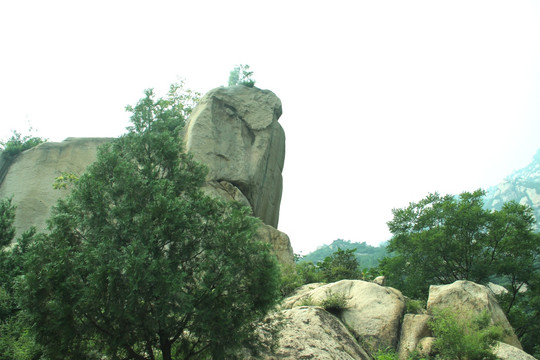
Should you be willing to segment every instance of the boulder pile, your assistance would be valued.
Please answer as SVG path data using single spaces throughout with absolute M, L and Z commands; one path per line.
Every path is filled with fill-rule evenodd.
M 494 347 L 494 351 L 501 360 L 534 358 L 521 350 L 521 345 L 489 288 L 469 281 L 457 281 L 451 284 L 431 286 L 425 314 L 406 314 L 406 299 L 398 290 L 362 280 L 342 280 L 337 283 L 304 285 L 282 302 L 282 309 L 272 316 L 280 319 L 283 328 L 277 349 L 271 353 L 265 354 L 264 359 L 298 359 L 302 358 L 333 359 L 371 359 L 379 351 L 395 351 L 400 360 L 405 360 L 414 350 L 425 356 L 433 353 L 432 345 L 435 340 L 428 324 L 434 309 L 447 308 L 460 312 L 480 313 L 487 311 L 491 319 L 490 323 L 504 327 L 506 337 Z M 327 300 L 331 298 L 346 298 L 346 305 L 339 309 L 329 309 Z

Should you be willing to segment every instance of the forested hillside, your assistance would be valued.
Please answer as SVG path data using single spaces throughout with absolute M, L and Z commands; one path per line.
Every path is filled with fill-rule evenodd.
M 327 257 L 331 255 L 339 249 L 345 250 L 356 249 L 354 253 L 361 268 L 370 268 L 378 266 L 378 261 L 387 255 L 386 247 L 386 243 L 383 243 L 377 247 L 367 245 L 365 242 L 359 243 L 348 240 L 337 239 L 328 245 L 323 245 L 313 252 L 303 257 L 298 261 L 303 262 L 310 262 L 317 263 L 324 260 Z

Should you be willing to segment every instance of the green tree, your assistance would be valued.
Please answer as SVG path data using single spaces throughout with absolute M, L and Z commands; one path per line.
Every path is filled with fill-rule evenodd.
M 414 298 L 426 298 L 429 284 L 444 284 L 464 279 L 484 283 L 494 276 L 501 276 L 511 282 L 513 291 L 518 291 L 531 275 L 531 267 L 539 252 L 538 235 L 532 231 L 535 220 L 529 207 L 511 202 L 504 205 L 501 211 L 488 211 L 483 208 L 484 191 L 478 190 L 472 193 L 465 192 L 457 197 L 451 195 L 441 196 L 437 194 L 430 194 L 418 203 L 412 203 L 406 208 L 393 210 L 394 219 L 387 224 L 393 236 L 388 245 L 388 250 L 393 256 L 385 258 L 380 265 L 387 276 L 388 284 L 399 288 L 407 295 Z
M 35 229 L 30 229 L 15 240 L 15 229 L 13 225 L 15 218 L 15 207 L 12 203 L 12 198 L 0 199 L 0 360 L 23 359 L 38 359 L 41 354 L 40 348 L 36 345 L 33 337 L 29 332 L 29 326 L 25 321 L 25 314 L 20 308 L 16 300 L 15 291 L 17 280 L 23 273 L 23 260 L 29 245 L 35 233 Z
M 0 141 L 0 150 L 2 150 L 2 156 L 5 156 L 9 158 L 13 158 L 18 154 L 22 152 L 40 144 L 46 141 L 46 139 L 30 135 L 23 135 L 17 131 L 13 131 L 13 135 L 9 139 L 5 141 Z M 32 130 L 30 128 L 30 133 Z
M 343 250 L 339 247 L 338 250 L 330 256 L 325 258 L 323 262 L 319 264 L 320 271 L 322 272 L 323 279 L 327 282 L 334 282 L 343 279 L 357 279 L 361 278 L 361 274 L 359 270 L 359 264 L 354 254 L 356 249 Z
M 253 71 L 250 71 L 249 65 L 244 65 L 236 65 L 232 71 L 230 72 L 229 77 L 228 86 L 243 85 L 249 87 L 254 87 L 256 81 L 252 79 Z
M 37 338 L 51 359 L 87 359 L 107 357 L 113 359 L 157 359 L 232 358 L 239 348 L 257 345 L 254 327 L 279 300 L 279 268 L 267 245 L 252 239 L 259 221 L 249 215 L 249 210 L 237 204 L 221 202 L 204 195 L 200 189 L 207 171 L 183 151 L 178 138 L 188 109 L 180 99 L 182 88 L 173 86 L 167 97 L 156 100 L 152 89 L 136 106 L 127 108 L 132 114 L 127 134 L 100 148 L 96 162 L 74 183 L 72 193 L 64 200 L 59 201 L 49 222 L 49 234 L 37 236 L 26 258 L 27 270 L 19 296 L 31 319 Z

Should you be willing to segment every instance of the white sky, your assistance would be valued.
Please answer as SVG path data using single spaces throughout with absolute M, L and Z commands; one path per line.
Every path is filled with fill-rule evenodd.
M 338 238 L 376 245 L 390 237 L 385 223 L 391 219 L 391 209 L 422 199 L 428 192 L 457 193 L 496 184 L 512 171 L 527 165 L 540 145 L 540 5 L 539 1 L 454 1 L 292 1 L 112 1 L 40 1 L 0 1 L 0 138 L 7 139 L 13 129 L 24 131 L 31 125 L 39 135 L 58 142 L 69 136 L 118 136 L 129 123 L 123 106 L 135 103 L 149 86 L 163 92 L 179 78 L 186 78 L 188 86 L 203 93 L 227 82 L 229 71 L 238 63 L 251 65 L 258 87 L 273 90 L 282 100 L 284 113 L 280 121 L 287 135 L 287 151 L 284 175 L 284 187 L 279 228 L 290 236 L 295 252 L 307 253 Z

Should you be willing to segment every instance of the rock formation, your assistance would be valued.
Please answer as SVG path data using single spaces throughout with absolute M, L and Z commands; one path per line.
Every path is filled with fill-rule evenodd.
M 208 194 L 228 201 L 235 200 L 251 207 L 254 215 L 262 219 L 263 223 L 257 234 L 258 239 L 271 243 L 281 263 L 293 264 L 293 253 L 288 236 L 277 229 L 282 188 L 282 172 L 285 153 L 285 135 L 278 121 L 282 111 L 280 99 L 270 91 L 242 86 L 212 90 L 202 98 L 186 125 L 183 141 L 187 151 L 191 152 L 196 160 L 207 165 L 209 170 L 207 183 L 202 189 Z M 54 179 L 63 172 L 81 174 L 96 158 L 97 147 L 112 139 L 100 138 L 70 138 L 61 143 L 44 143 L 20 154 L 11 165 L 0 163 L 0 175 L 5 176 L 0 182 L 0 197 L 12 197 L 17 209 L 15 225 L 18 235 L 33 225 L 44 231 L 52 207 L 60 197 L 67 195 L 68 191 L 54 190 L 52 186 Z
M 372 349 L 396 348 L 399 337 L 399 329 L 405 306 L 405 300 L 401 293 L 395 289 L 360 280 L 342 280 L 335 283 L 319 286 L 313 289 L 307 289 L 292 296 L 284 301 L 283 307 L 292 308 L 304 303 L 308 298 L 315 304 L 320 304 L 326 299 L 334 294 L 344 295 L 347 300 L 347 307 L 339 313 L 338 317 L 350 330 L 360 342 Z
M 400 333 L 400 337 L 398 349 L 398 355 L 400 360 L 405 360 L 410 353 L 417 349 L 418 345 L 423 339 L 431 336 L 431 331 L 428 326 L 429 315 L 423 314 L 406 314 L 404 317 Z M 426 346 L 420 346 L 423 348 Z
M 245 196 L 251 205 L 254 215 L 262 219 L 265 224 L 277 228 L 282 190 L 282 172 L 285 154 L 285 134 L 278 121 L 282 111 L 281 100 L 271 91 L 241 86 L 218 88 L 210 91 L 202 98 L 190 117 L 185 133 L 185 148 L 196 160 L 209 166 L 208 182 L 227 182 L 239 189 Z
M 107 138 L 69 138 L 60 143 L 47 142 L 30 149 L 18 155 L 6 171 L 4 179 L 0 184 L 0 198 L 13 197 L 13 202 L 17 207 L 16 211 L 15 226 L 17 233 L 20 234 L 32 226 L 36 226 L 39 232 L 46 229 L 46 221 L 50 215 L 52 206 L 56 204 L 57 200 L 68 193 L 64 190 L 54 190 L 52 186 L 55 179 L 63 172 L 68 172 L 81 175 L 85 170 L 96 158 L 97 148 L 101 145 L 112 140 Z
M 505 202 L 511 201 L 515 201 L 521 204 L 530 206 L 533 209 L 536 219 L 540 221 L 540 148 L 533 158 L 532 162 L 524 168 L 517 170 L 508 176 L 496 186 L 489 187 L 486 191 L 485 202 L 485 208 L 492 210 L 500 210 Z M 535 226 L 536 230 L 540 230 L 540 223 L 537 221 Z
M 274 316 L 281 317 L 284 330 L 277 350 L 270 354 L 266 354 L 265 359 L 333 358 L 338 359 L 365 359 L 365 353 L 372 357 L 378 350 L 395 350 L 400 360 L 405 360 L 415 350 L 424 357 L 432 353 L 435 339 L 428 325 L 431 315 L 427 314 L 404 314 L 405 300 L 398 290 L 359 280 L 342 280 L 332 284 L 308 284 L 301 287 L 292 295 L 282 301 L 282 309 Z M 502 325 L 507 331 L 509 335 L 493 349 L 501 359 L 535 359 L 521 350 L 521 346 L 491 292 L 487 287 L 467 281 L 458 281 L 450 285 L 431 286 L 428 304 L 428 311 L 439 306 L 449 307 L 457 311 L 464 310 L 476 312 L 487 310 L 491 317 L 493 324 Z M 343 349 L 346 343 L 349 350 L 356 347 L 350 344 L 351 338 L 341 332 L 337 335 L 333 335 L 337 325 L 321 320 L 323 309 L 319 306 L 328 296 L 336 295 L 345 296 L 347 303 L 345 308 L 335 314 L 334 320 L 342 322 L 364 352 L 347 351 L 347 355 L 331 353 L 327 349 Z
M 521 345 L 505 315 L 494 296 L 492 292 L 488 287 L 468 281 L 461 280 L 447 285 L 434 285 L 430 286 L 427 308 L 429 312 L 438 307 L 448 307 L 460 311 L 471 311 L 475 313 L 479 313 L 483 311 L 488 311 L 491 317 L 491 322 L 496 325 L 500 325 L 503 329 L 507 330 L 508 334 L 502 341 L 517 348 L 522 349 Z
M 322 308 L 314 306 L 304 306 L 291 309 L 284 310 L 272 316 L 282 324 L 277 350 L 271 354 L 266 354 L 262 359 L 286 359 L 290 360 L 303 359 L 353 360 L 357 359 L 366 360 L 372 359 L 367 352 L 361 347 L 343 323 Z

